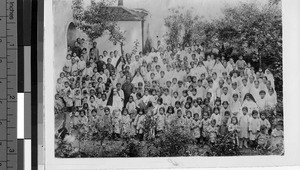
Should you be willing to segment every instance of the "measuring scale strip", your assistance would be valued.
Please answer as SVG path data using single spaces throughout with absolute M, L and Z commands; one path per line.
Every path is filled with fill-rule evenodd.
M 17 74 L 17 39 L 17 0 L 1 0 L 0 3 L 0 154 L 0 170 L 5 169 L 17 169 Z

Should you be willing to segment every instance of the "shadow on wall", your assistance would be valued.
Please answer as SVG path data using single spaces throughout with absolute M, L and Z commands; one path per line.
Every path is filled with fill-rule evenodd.
M 72 22 L 71 22 L 68 27 L 67 34 L 67 45 L 71 47 L 72 49 L 74 46 L 74 42 L 76 41 L 77 37 L 77 30 L 75 24 Z

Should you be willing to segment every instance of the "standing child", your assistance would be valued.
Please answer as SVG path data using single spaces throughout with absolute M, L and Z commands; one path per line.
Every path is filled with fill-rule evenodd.
M 188 110 L 186 112 L 186 119 L 185 128 L 186 134 L 189 134 L 190 136 L 191 133 L 192 121 L 193 123 L 192 112 Z
M 123 111 L 123 112 L 121 120 L 121 131 L 122 137 L 126 137 L 130 136 L 131 128 L 131 119 L 128 113 L 128 110 L 125 108 Z
M 201 126 L 201 122 L 199 118 L 199 114 L 197 113 L 194 114 L 194 120 L 193 118 L 191 128 L 193 132 L 193 136 L 197 142 L 197 144 L 200 144 L 200 139 L 201 135 L 200 130 Z
M 207 131 L 209 135 L 209 141 L 211 145 L 214 145 L 215 144 L 218 133 L 218 127 L 216 125 L 216 121 L 217 120 L 213 119 L 212 118 L 210 126 L 208 126 Z
M 98 134 L 98 128 L 99 122 L 100 120 L 98 114 L 97 116 L 97 111 L 98 110 L 94 109 L 91 111 L 91 115 L 89 121 L 89 126 L 92 132 L 92 135 L 95 136 Z
M 133 100 L 133 96 L 130 96 L 129 99 L 128 103 L 126 104 L 126 108 L 128 111 L 128 115 L 129 113 L 130 117 L 132 120 L 133 121 L 136 116 L 136 105 L 134 101 Z
M 193 105 L 190 110 L 191 110 L 193 116 L 195 113 L 199 114 L 199 119 L 202 119 L 202 109 L 199 105 L 197 100 L 194 100 L 193 103 Z
M 257 110 L 253 110 L 252 113 L 252 119 L 250 119 L 249 125 L 249 129 L 250 135 L 249 135 L 251 147 L 254 149 L 255 149 L 256 145 L 257 145 L 256 140 L 258 134 L 260 130 L 260 120 L 258 116 L 258 112 Z
M 213 114 L 212 114 L 210 119 L 212 120 L 216 120 L 216 127 L 219 128 L 221 126 L 222 122 L 222 118 L 220 114 L 220 111 L 218 107 L 215 107 L 213 110 Z
M 110 112 L 110 108 L 109 107 L 105 107 L 104 110 L 104 114 L 101 120 L 101 124 L 104 131 L 104 133 L 108 134 L 107 135 L 112 133 L 112 121 Z
M 118 140 L 120 138 L 121 130 L 121 114 L 119 110 L 115 109 L 114 111 L 113 109 L 112 116 L 112 120 L 113 132 L 112 136 L 113 140 Z
M 155 121 L 156 119 L 156 133 L 155 131 L 156 137 L 158 137 L 164 132 L 165 128 L 165 122 L 166 124 L 165 117 L 165 109 L 164 107 L 160 107 L 159 110 L 159 114 L 157 114 Z
M 185 119 L 182 115 L 182 110 L 180 109 L 176 111 L 178 112 L 177 113 L 176 124 L 179 129 L 179 130 L 181 133 L 184 129 Z
M 165 131 L 167 131 L 171 129 L 171 123 L 174 121 L 175 115 L 174 107 L 170 106 L 168 106 L 165 118 L 167 119 L 165 119 L 166 123 L 165 121 L 166 125 L 165 123 L 166 126 Z
M 266 127 L 263 129 L 267 132 L 264 133 L 268 134 L 269 129 L 271 128 L 271 124 L 270 123 L 266 118 L 266 114 L 263 110 L 263 113 L 262 111 L 260 116 L 261 116 L 260 122 L 261 126 L 262 126 Z
M 86 133 L 88 130 L 88 118 L 87 118 L 85 110 L 80 110 L 79 123 L 82 127 L 81 127 Z
M 236 117 L 232 117 L 231 119 L 231 123 L 228 127 L 228 131 L 231 133 L 233 133 L 233 138 L 234 142 L 238 147 L 239 145 L 238 133 L 240 132 L 240 128 L 238 124 L 238 119 Z
M 230 119 L 230 113 L 229 111 L 225 111 L 224 116 L 223 118 L 222 116 L 222 125 L 220 127 L 220 132 L 219 132 L 221 136 L 224 136 L 228 134 L 228 125 L 231 125 L 229 124 L 228 123 Z
M 138 141 L 142 141 L 144 136 L 144 129 L 145 117 L 144 110 L 140 109 L 138 111 L 138 115 L 136 117 L 134 121 L 134 126 L 136 130 L 137 138 L 140 140 Z
M 249 126 L 250 118 L 248 114 L 246 113 L 248 113 L 248 109 L 247 107 L 243 107 L 242 110 L 243 113 L 239 119 L 240 133 L 239 135 L 240 139 L 240 148 L 244 147 L 243 146 L 243 144 L 245 148 L 248 148 L 247 142 L 249 138 Z
M 75 101 L 74 104 L 76 108 L 78 108 L 83 104 L 81 103 L 82 95 L 80 94 L 80 90 L 78 88 L 75 92 L 75 96 L 74 94 Z
M 210 119 L 207 117 L 209 116 L 208 112 L 204 112 L 203 115 L 203 119 L 201 121 L 202 132 L 202 136 L 204 144 L 205 144 L 207 143 L 209 138 L 208 137 L 208 128 L 210 125 Z

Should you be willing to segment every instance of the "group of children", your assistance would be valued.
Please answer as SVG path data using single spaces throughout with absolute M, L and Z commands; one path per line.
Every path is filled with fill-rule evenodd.
M 218 136 L 225 136 L 233 133 L 235 143 L 241 148 L 250 146 L 254 148 L 258 145 L 265 146 L 269 135 L 272 139 L 272 145 L 276 146 L 283 143 L 282 115 L 276 112 L 277 98 L 273 74 L 267 69 L 263 72 L 260 68 L 256 73 L 250 63 L 246 63 L 241 55 L 235 63 L 232 57 L 227 60 L 214 49 L 209 51 L 203 46 L 195 44 L 191 46 L 174 48 L 165 48 L 161 45 L 146 53 L 119 55 L 117 50 L 108 53 L 105 49 L 101 55 L 96 42 L 94 42 L 88 53 L 87 47 L 83 43 L 82 39 L 78 38 L 73 47 L 68 47 L 68 53 L 66 57 L 65 65 L 56 83 L 55 114 L 68 114 L 67 130 L 79 129 L 96 134 L 103 132 L 111 134 L 113 140 L 125 137 L 135 137 L 141 140 L 145 140 L 146 124 L 151 121 L 151 133 L 153 137 L 157 137 L 175 128 L 181 132 L 192 136 L 198 144 L 210 143 L 214 144 Z

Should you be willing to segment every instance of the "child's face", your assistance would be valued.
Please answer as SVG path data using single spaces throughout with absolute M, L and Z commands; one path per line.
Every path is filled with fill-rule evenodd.
M 123 113 L 123 115 L 127 116 L 126 115 L 128 114 L 126 110 L 124 110 Z
M 265 120 L 265 115 L 261 115 L 261 119 L 264 120 Z
M 234 101 L 237 101 L 238 97 L 239 96 L 235 95 L 233 97 Z
M 216 108 L 214 112 L 217 116 L 219 114 L 219 110 L 217 109 Z
M 265 96 L 265 94 L 263 93 L 258 94 L 260 95 L 260 96 L 262 100 Z
M 132 101 L 133 103 L 133 98 L 131 96 L 129 99 L 130 104 Z
M 228 93 L 228 89 L 226 88 L 225 89 L 224 87 L 223 92 L 225 95 Z
M 258 116 L 257 112 L 256 114 L 254 114 L 252 115 L 255 120 Z
M 194 102 L 194 106 L 197 107 L 198 107 L 198 102 Z
M 178 112 L 177 113 L 178 117 L 180 118 L 182 116 L 182 112 L 180 111 Z
M 279 130 L 277 131 L 281 130 L 282 130 L 282 129 L 281 125 L 276 125 L 276 130 Z
M 80 116 L 83 117 L 84 117 L 84 112 L 80 112 Z
M 93 115 L 91 116 L 96 116 L 97 113 L 93 111 L 91 114 Z
M 223 106 L 225 109 L 228 108 L 228 104 L 226 103 L 224 103 Z
M 159 111 L 160 115 L 163 115 L 164 113 L 163 109 L 160 109 Z
M 215 121 L 212 121 L 211 124 L 212 127 L 215 127 L 216 123 Z
M 249 112 L 245 109 L 242 110 L 243 114 L 244 115 L 245 115 Z
M 188 119 L 190 119 L 192 116 L 191 112 L 187 112 L 186 114 Z
M 199 120 L 199 115 L 196 114 L 194 117 L 196 121 Z
M 237 120 L 235 118 L 233 119 L 232 120 L 232 124 L 237 124 Z

